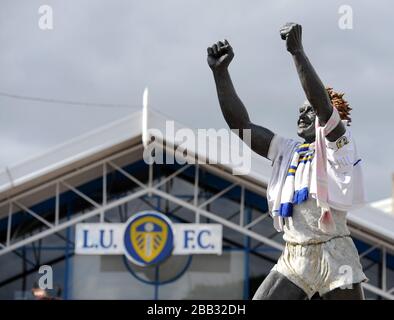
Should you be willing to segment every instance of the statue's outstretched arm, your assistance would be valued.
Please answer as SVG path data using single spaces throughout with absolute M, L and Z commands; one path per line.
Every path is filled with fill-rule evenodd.
M 293 23 L 286 23 L 280 30 L 281 38 L 286 41 L 287 50 L 292 54 L 300 81 L 306 96 L 311 105 L 314 109 L 319 120 L 320 125 L 324 126 L 332 114 L 333 108 L 325 87 L 313 67 L 304 51 L 302 43 L 302 29 L 301 25 Z M 344 134 L 345 128 L 341 121 L 336 128 L 327 136 L 328 140 L 334 141 Z
M 233 85 L 228 69 L 230 63 L 234 56 L 233 50 L 227 40 L 220 41 L 207 49 L 208 53 L 208 63 L 213 72 L 217 90 L 220 106 L 225 119 L 231 130 L 232 129 L 239 129 L 237 132 L 242 140 L 244 137 L 242 130 L 249 129 L 251 133 L 251 149 L 262 156 L 267 157 L 270 144 L 274 134 L 273 132 L 263 127 L 254 124 L 250 121 L 248 113 L 244 105 L 238 96 Z

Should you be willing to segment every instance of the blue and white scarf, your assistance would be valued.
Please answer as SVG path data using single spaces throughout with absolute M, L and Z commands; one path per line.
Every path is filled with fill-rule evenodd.
M 311 163 L 315 152 L 314 147 L 314 143 L 310 144 L 302 144 L 297 147 L 293 155 L 288 171 L 282 190 L 279 210 L 278 215 L 282 217 L 291 217 L 293 212 L 293 206 L 301 203 L 307 200 L 309 196 L 309 190 L 311 178 Z

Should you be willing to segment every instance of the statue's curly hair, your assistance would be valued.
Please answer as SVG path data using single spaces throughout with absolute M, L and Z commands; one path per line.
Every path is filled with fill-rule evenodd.
M 350 112 L 352 109 L 349 105 L 347 101 L 343 98 L 344 94 L 345 93 L 340 93 L 333 90 L 333 88 L 327 87 L 326 89 L 332 104 L 338 111 L 341 119 L 347 121 L 347 125 L 350 126 L 351 119 L 350 114 Z

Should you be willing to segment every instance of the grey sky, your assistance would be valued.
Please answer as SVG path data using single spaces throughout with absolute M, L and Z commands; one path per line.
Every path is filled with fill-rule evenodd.
M 194 127 L 204 128 L 225 126 L 218 104 L 213 80 L 206 62 L 206 46 L 226 37 L 235 49 L 235 57 L 230 70 L 236 87 L 254 122 L 261 124 L 282 135 L 295 137 L 297 109 L 304 98 L 291 58 L 279 36 L 278 30 L 284 22 L 293 21 L 302 23 L 304 32 L 304 46 L 324 83 L 346 93 L 346 97 L 353 108 L 353 132 L 363 159 L 368 200 L 377 200 L 391 195 L 391 173 L 394 169 L 393 124 L 394 47 L 391 34 L 394 5 L 389 1 L 263 1 L 219 0 L 215 1 L 91 0 L 1 0 L 0 9 L 0 91 L 26 95 L 104 103 L 119 103 L 139 106 L 144 87 L 149 86 L 152 107 L 179 121 Z M 134 111 L 136 109 L 114 108 L 97 108 L 22 101 L 0 97 L 0 167 L 11 165 L 48 148 Z M 54 12 L 54 31 L 43 31 L 38 28 L 38 8 L 44 4 L 52 5 Z M 338 26 L 338 8 L 344 4 L 352 5 L 354 15 L 354 30 L 341 30 Z

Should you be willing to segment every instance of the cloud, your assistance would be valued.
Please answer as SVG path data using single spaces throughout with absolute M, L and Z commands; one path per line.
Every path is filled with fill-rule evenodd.
M 206 64 L 206 47 L 215 41 L 226 38 L 232 43 L 236 55 L 231 67 L 233 81 L 254 122 L 267 126 L 281 135 L 294 137 L 297 107 L 305 99 L 293 64 L 278 34 L 279 27 L 288 20 L 303 24 L 305 48 L 323 81 L 344 92 L 353 107 L 353 133 L 357 140 L 360 153 L 364 157 L 367 193 L 370 200 L 390 196 L 392 162 L 394 151 L 390 147 L 393 132 L 391 120 L 393 113 L 391 105 L 394 69 L 392 61 L 394 47 L 386 32 L 391 29 L 392 5 L 389 1 L 370 2 L 346 1 L 352 6 L 354 15 L 354 30 L 342 30 L 338 28 L 338 8 L 344 1 L 319 2 L 315 1 L 260 1 L 222 0 L 213 2 L 172 0 L 162 1 L 121 1 L 76 0 L 60 1 L 49 0 L 45 3 L 54 7 L 54 31 L 43 31 L 38 28 L 38 9 L 43 1 L 4 0 L 0 14 L 0 90 L 27 95 L 105 103 L 124 103 L 139 106 L 143 89 L 147 84 L 150 89 L 152 106 L 174 119 L 194 127 L 204 128 L 225 126 L 218 104 L 212 75 Z M 135 109 L 108 109 L 45 104 L 15 100 L 0 97 L 0 129 L 1 141 L 0 166 L 5 166 L 27 154 L 32 154 L 130 113 Z

